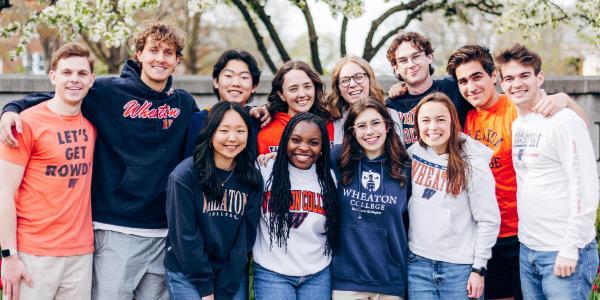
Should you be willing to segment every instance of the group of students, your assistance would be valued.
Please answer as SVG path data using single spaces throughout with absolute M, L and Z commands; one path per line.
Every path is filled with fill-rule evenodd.
M 5 105 L 0 122 L 0 210 L 4 297 L 15 299 L 247 299 L 251 269 L 255 299 L 463 299 L 468 298 L 583 299 L 588 296 L 599 263 L 594 225 L 598 196 L 598 175 L 584 112 L 564 93 L 544 96 L 540 56 L 519 44 L 498 53 L 495 63 L 487 47 L 467 44 L 451 55 L 447 68 L 450 78 L 431 79 L 433 49 L 426 37 L 414 32 L 400 32 L 393 40 L 386 55 L 400 83 L 394 86 L 388 99 L 367 62 L 355 56 L 343 57 L 333 69 L 331 90 L 327 95 L 322 79 L 305 62 L 287 61 L 275 74 L 266 106 L 249 106 L 262 74 L 254 57 L 244 50 L 226 50 L 214 66 L 212 77 L 218 103 L 208 110 L 199 111 L 191 94 L 171 87 L 171 75 L 182 56 L 183 41 L 168 24 L 154 23 L 136 37 L 135 59 L 127 61 L 120 78 L 95 78 L 88 50 L 77 44 L 66 44 L 54 53 L 49 74 L 56 92 L 31 95 Z M 497 72 L 505 95 L 495 89 Z

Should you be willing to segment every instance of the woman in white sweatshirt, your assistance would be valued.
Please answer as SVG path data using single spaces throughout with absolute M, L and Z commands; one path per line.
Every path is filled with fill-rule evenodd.
M 460 124 L 456 110 L 450 99 L 444 93 L 434 93 L 422 99 L 416 107 L 415 128 L 419 134 L 419 142 L 407 149 L 412 161 L 411 179 L 412 183 L 412 195 L 408 203 L 409 219 L 408 290 L 410 299 L 460 299 L 481 297 L 483 291 L 487 260 L 491 257 L 491 249 L 495 242 L 499 230 L 500 216 L 495 194 L 495 181 L 488 165 L 493 151 L 462 133 Z

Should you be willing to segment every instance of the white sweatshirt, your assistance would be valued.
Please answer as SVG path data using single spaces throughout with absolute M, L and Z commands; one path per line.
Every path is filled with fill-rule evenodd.
M 289 212 L 295 214 L 287 241 L 287 247 L 278 247 L 275 235 L 271 246 L 268 226 L 270 214 L 266 210 L 266 202 L 270 193 L 271 187 L 267 184 L 272 171 L 274 160 L 270 160 L 267 167 L 261 167 L 261 171 L 265 184 L 265 191 L 256 241 L 253 248 L 253 257 L 255 262 L 269 270 L 281 274 L 291 276 L 304 276 L 317 273 L 325 268 L 331 263 L 332 257 L 324 255 L 326 239 L 325 223 L 326 218 L 323 212 L 323 202 L 321 198 L 321 189 L 319 184 L 315 164 L 308 170 L 299 169 L 289 164 L 289 171 L 293 202 Z
M 595 238 L 595 219 L 599 196 L 598 174 L 592 145 L 588 130 L 582 119 L 569 109 L 564 109 L 548 119 L 533 113 L 515 119 L 512 129 L 512 147 L 513 163 L 517 177 L 517 204 L 519 219 L 519 241 L 535 251 L 559 251 L 558 256 L 578 260 L 578 248 L 583 248 Z
M 500 215 L 498 206 L 495 196 L 495 182 L 489 166 L 493 151 L 466 135 L 461 133 L 461 138 L 466 139 L 466 150 L 471 168 L 468 178 L 468 187 L 456 197 L 446 191 L 447 185 L 446 170 L 448 162 L 448 154 L 439 155 L 429 147 L 423 148 L 417 142 L 407 150 L 412 160 L 412 195 L 408 204 L 409 219 L 410 223 L 408 237 L 410 250 L 417 255 L 433 260 L 459 264 L 471 264 L 476 268 L 485 267 L 491 256 L 491 249 L 495 243 L 500 228 Z
M 348 114 L 348 109 L 342 113 L 342 118 L 333 121 L 334 129 L 334 145 L 342 144 L 344 135 L 343 126 L 347 118 Z M 397 133 L 401 139 L 401 141 L 404 141 L 403 136 L 403 126 L 400 118 L 398 112 L 391 108 L 387 108 L 388 112 L 390 113 L 391 117 L 395 124 L 395 129 Z

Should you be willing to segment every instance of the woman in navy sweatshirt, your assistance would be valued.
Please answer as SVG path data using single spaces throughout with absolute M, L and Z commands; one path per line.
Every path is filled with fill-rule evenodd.
M 169 177 L 167 189 L 167 218 L 169 227 L 165 264 L 167 283 L 171 299 L 246 299 L 245 283 L 247 260 L 256 236 L 256 228 L 260 213 L 260 201 L 262 194 L 262 179 L 254 164 L 256 140 L 248 137 L 252 135 L 251 117 L 239 104 L 223 101 L 212 107 L 192 156 L 179 164 Z
M 347 118 L 343 126 L 344 134 L 343 144 L 336 146 L 332 152 L 332 161 L 335 161 L 341 224 L 340 247 L 333 260 L 333 299 L 397 299 L 405 297 L 407 281 L 406 268 L 407 240 L 403 219 L 403 213 L 406 209 L 410 186 L 409 159 L 400 138 L 394 128 L 395 124 L 389 112 L 382 102 L 373 97 L 365 97 L 353 103 L 349 108 Z

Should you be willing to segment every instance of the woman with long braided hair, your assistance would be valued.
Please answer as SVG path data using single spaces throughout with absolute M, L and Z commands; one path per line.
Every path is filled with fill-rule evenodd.
M 256 299 L 328 299 L 331 295 L 331 275 L 329 266 L 337 243 L 338 229 L 338 207 L 335 183 L 329 161 L 330 152 L 328 135 L 325 123 L 321 118 L 311 113 L 298 113 L 290 121 L 285 128 L 280 141 L 276 159 L 260 170 L 266 183 L 256 243 L 253 248 L 254 260 L 254 287 Z

